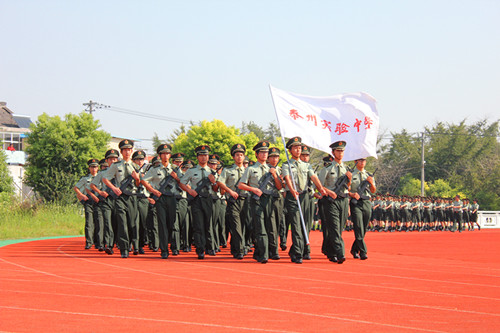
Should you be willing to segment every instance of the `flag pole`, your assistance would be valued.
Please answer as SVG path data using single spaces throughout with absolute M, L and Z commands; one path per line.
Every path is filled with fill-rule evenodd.
M 278 127 L 280 128 L 280 134 L 281 136 L 284 149 L 287 160 L 291 178 L 292 180 L 292 184 L 296 190 L 297 187 L 293 173 L 291 169 L 291 165 L 288 152 L 286 146 L 285 140 L 281 128 L 279 117 L 278 117 L 273 94 L 272 95 L 271 85 L 268 86 L 270 90 L 274 108 L 278 123 Z M 308 245 L 310 244 L 309 240 L 307 227 L 306 227 L 299 198 L 299 194 L 296 198 L 299 210 L 302 227 L 303 227 L 305 244 Z

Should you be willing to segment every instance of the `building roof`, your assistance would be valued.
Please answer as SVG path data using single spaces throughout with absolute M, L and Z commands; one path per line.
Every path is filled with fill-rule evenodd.
M 30 116 L 18 115 L 13 115 L 13 117 L 19 128 L 29 128 L 31 123 L 32 123 Z
M 0 126 L 9 127 L 19 128 L 19 126 L 13 117 L 13 112 L 8 108 L 7 107 L 5 102 L 0 102 Z

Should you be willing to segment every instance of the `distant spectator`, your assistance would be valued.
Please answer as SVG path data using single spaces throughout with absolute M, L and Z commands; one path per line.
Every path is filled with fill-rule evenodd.
M 7 150 L 10 151 L 16 151 L 16 150 L 13 145 L 12 143 L 8 146 Z

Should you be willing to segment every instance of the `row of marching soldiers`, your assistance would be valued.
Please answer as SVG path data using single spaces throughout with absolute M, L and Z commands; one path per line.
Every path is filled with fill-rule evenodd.
M 244 144 L 237 144 L 230 148 L 234 164 L 223 169 L 217 155 L 210 155 L 210 147 L 204 144 L 196 148 L 197 164 L 183 160 L 184 153 L 172 154 L 172 146 L 164 143 L 157 148 L 157 155 L 150 164 L 145 164 L 145 153 L 141 150 L 133 152 L 132 140 L 124 140 L 119 143 L 120 152 L 112 148 L 106 152 L 104 160 L 88 160 L 89 174 L 81 178 L 73 189 L 85 208 L 85 224 L 86 250 L 93 246 L 112 255 L 115 244 L 123 258 L 128 258 L 130 251 L 135 255 L 144 253 L 145 245 L 155 252 L 160 251 L 163 259 L 191 251 L 193 245 L 199 260 L 208 255 L 213 256 L 229 244 L 232 257 L 242 260 L 249 252 L 257 262 L 264 263 L 280 259 L 279 250 L 285 251 L 290 229 L 291 243 L 288 254 L 292 262 L 299 264 L 312 258 L 307 240 L 313 223 L 315 197 L 318 201 L 323 228 L 322 252 L 330 261 L 341 264 L 346 260 L 342 234 L 350 211 L 356 237 L 349 251 L 355 259 L 367 259 L 367 250 L 364 238 L 371 215 L 370 197 L 376 190 L 373 177 L 364 170 L 366 159 L 357 159 L 355 170 L 351 170 L 342 162 L 346 141 L 338 141 L 331 144 L 332 154 L 324 157 L 324 168 L 317 174 L 309 163 L 310 149 L 302 143 L 300 137 L 293 137 L 285 144 L 291 158 L 279 168 L 280 150 L 263 140 L 253 147 L 257 161 L 249 166 Z
M 372 205 L 372 216 L 368 230 L 373 231 L 385 232 L 402 231 L 410 232 L 411 231 L 457 231 L 462 232 L 466 226 L 469 231 L 473 231 L 476 224 L 479 230 L 481 228 L 478 222 L 478 215 L 479 205 L 477 199 L 471 201 L 466 198 L 461 200 L 459 194 L 452 198 L 429 197 L 413 196 L 398 196 L 378 194 L 371 199 Z

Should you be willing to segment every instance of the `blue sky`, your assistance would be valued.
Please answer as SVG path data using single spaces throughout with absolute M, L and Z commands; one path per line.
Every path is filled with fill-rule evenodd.
M 404 128 L 412 132 L 418 132 L 438 121 L 456 123 L 466 118 L 469 123 L 485 118 L 498 119 L 500 99 L 500 1 L 426 1 L 234 1 L 16 1 L 0 0 L 0 38 L 2 49 L 0 56 L 0 97 L 15 113 L 29 115 L 35 120 L 43 111 L 53 116 L 81 112 L 90 99 L 105 104 L 137 111 L 193 121 L 220 119 L 239 128 L 243 121 L 253 121 L 265 127 L 276 119 L 269 91 L 269 84 L 281 89 L 308 95 L 325 96 L 348 92 L 364 91 L 377 98 L 382 130 L 398 132 Z M 150 139 L 155 132 L 161 137 L 166 137 L 181 124 L 126 115 L 102 109 L 94 114 L 105 130 L 116 136 Z

